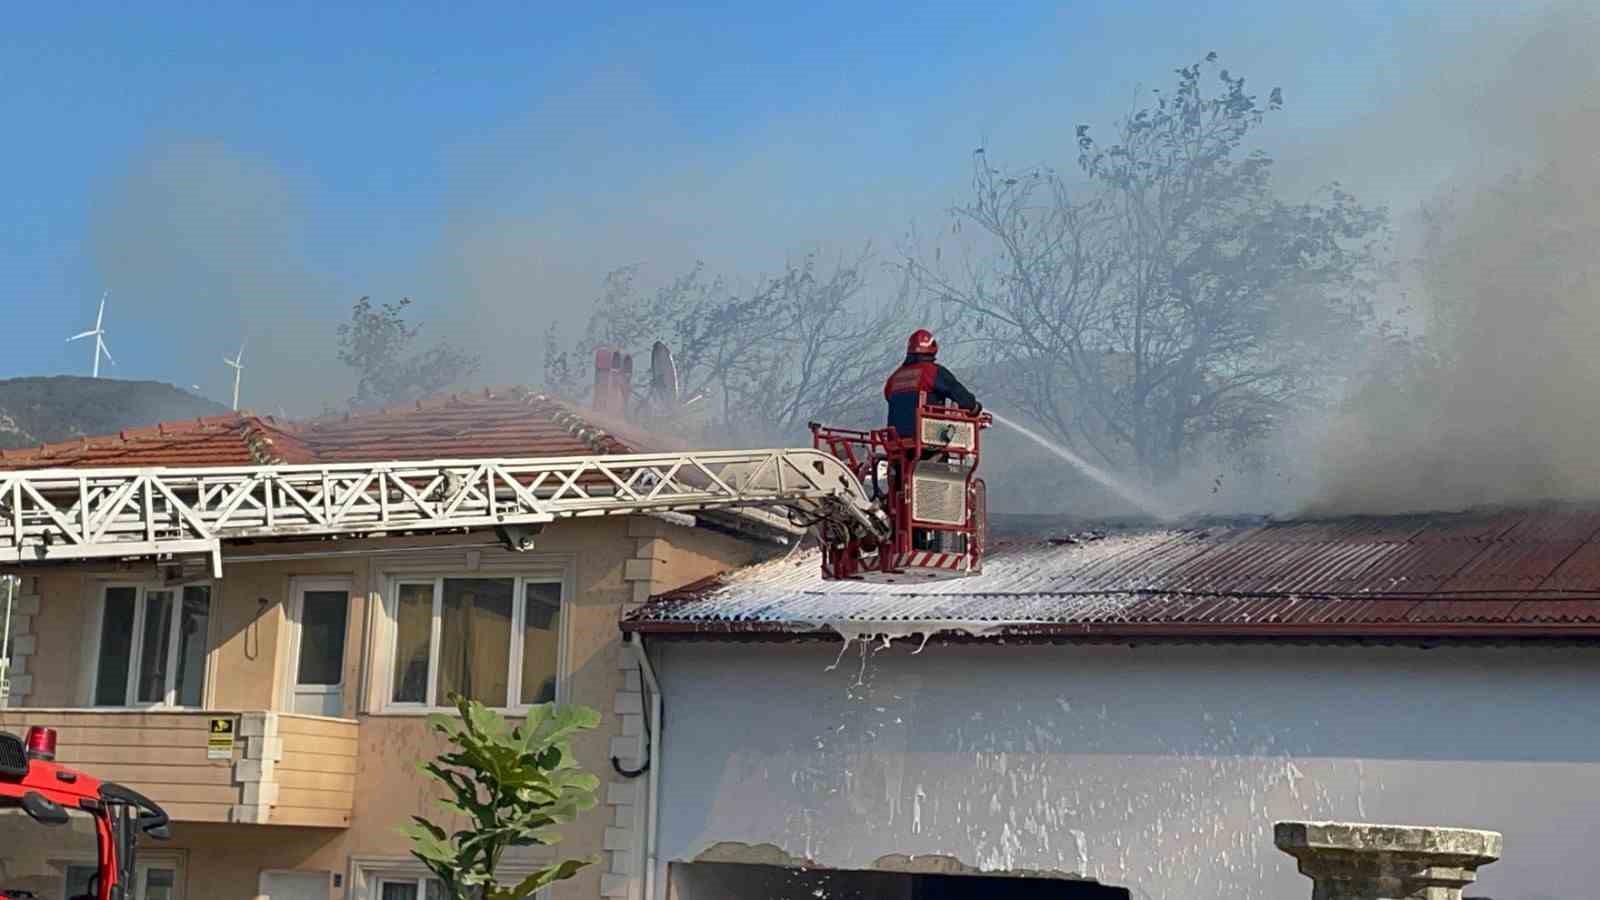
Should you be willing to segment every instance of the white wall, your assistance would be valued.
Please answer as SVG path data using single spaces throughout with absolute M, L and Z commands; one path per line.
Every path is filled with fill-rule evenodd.
M 656 643 L 665 704 L 659 858 L 662 864 L 691 858 L 719 840 L 770 844 L 829 867 L 867 867 L 887 853 L 944 854 L 981 867 L 1079 870 L 1150 900 L 1231 900 L 1308 897 L 1311 885 L 1271 843 L 1271 822 L 1282 819 L 1333 819 L 1478 827 L 1504 831 L 1507 858 L 1484 869 L 1471 895 L 1504 900 L 1584 900 L 1600 890 L 1600 649 L 1174 646 L 929 646 L 918 656 L 902 645 L 864 655 L 854 645 L 832 671 L 839 644 Z

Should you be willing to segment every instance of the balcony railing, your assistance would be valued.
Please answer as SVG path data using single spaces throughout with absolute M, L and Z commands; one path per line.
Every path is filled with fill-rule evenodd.
M 158 801 L 176 821 L 342 828 L 349 825 L 354 793 L 359 724 L 352 720 L 256 711 L 71 709 L 0 709 L 0 729 L 22 734 L 31 725 L 54 728 L 58 733 L 57 761 L 100 779 L 122 783 Z

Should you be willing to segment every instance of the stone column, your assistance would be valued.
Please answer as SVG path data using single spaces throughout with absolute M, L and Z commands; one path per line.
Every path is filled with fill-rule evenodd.
M 1500 858 L 1503 842 L 1501 833 L 1457 828 L 1290 821 L 1275 824 L 1275 846 L 1297 859 L 1299 871 L 1314 881 L 1312 900 L 1461 900 L 1463 888 L 1476 880 L 1476 869 Z

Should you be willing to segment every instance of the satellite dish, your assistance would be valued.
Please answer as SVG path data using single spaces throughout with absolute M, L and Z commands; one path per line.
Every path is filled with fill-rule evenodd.
M 658 340 L 653 344 L 651 356 L 651 387 L 652 401 L 657 408 L 666 411 L 674 410 L 678 407 L 679 389 L 678 372 L 670 350 L 664 342 Z

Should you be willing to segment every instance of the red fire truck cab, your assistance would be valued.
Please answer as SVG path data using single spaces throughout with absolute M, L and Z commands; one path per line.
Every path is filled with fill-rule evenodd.
M 54 900 L 132 900 L 135 846 L 141 834 L 165 840 L 169 817 L 154 802 L 130 789 L 54 763 L 56 736 L 52 729 L 31 727 L 25 739 L 0 731 L 0 898 L 34 898 Z
M 980 434 L 993 423 L 988 413 L 975 414 L 950 406 L 924 404 L 919 409 L 915 433 L 903 437 L 893 427 L 862 432 L 811 424 L 814 446 L 843 460 L 886 512 L 893 529 L 887 541 L 843 540 L 823 541 L 823 578 L 899 583 L 960 578 L 981 572 L 987 529 L 985 485 L 975 474 L 981 453 Z

